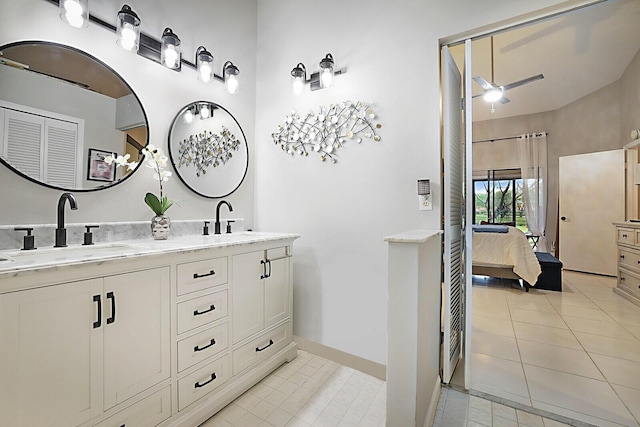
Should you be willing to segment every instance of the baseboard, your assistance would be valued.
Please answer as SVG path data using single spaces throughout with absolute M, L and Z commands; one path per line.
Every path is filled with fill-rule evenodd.
M 382 380 L 386 380 L 386 366 L 336 349 L 294 335 L 294 341 L 298 343 L 298 348 L 313 354 L 352 368 Z
M 434 421 L 438 403 L 442 388 L 440 375 L 439 374 L 436 378 L 435 384 L 433 390 L 431 394 L 431 399 L 424 424 L 424 427 L 428 427 L 432 426 Z

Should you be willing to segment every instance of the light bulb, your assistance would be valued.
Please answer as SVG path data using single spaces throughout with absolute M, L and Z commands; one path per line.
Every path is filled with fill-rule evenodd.
M 304 88 L 304 84 L 301 77 L 295 77 L 292 82 L 292 88 L 294 95 L 298 96 L 302 94 Z
M 69 24 L 70 25 L 76 28 L 81 28 L 84 24 L 84 20 L 82 16 L 80 15 L 72 14 L 68 12 L 65 15 L 66 20 Z
M 321 77 L 322 83 L 322 87 L 326 88 L 327 87 L 332 87 L 333 77 L 332 69 L 326 68 L 322 70 Z
M 490 102 L 492 103 L 497 101 L 501 98 L 503 93 L 501 88 L 498 88 L 494 87 L 492 88 L 487 90 L 484 95 L 483 97 L 486 102 Z
M 208 105 L 203 105 L 201 108 L 200 113 L 201 119 L 206 119 L 210 117 L 210 111 Z
M 71 15 L 80 16 L 83 14 L 83 9 L 79 2 L 78 2 L 74 0 L 65 0 L 64 3 L 64 8 L 66 11 L 67 15 Z
M 131 50 L 135 47 L 136 37 L 136 33 L 131 24 L 125 23 L 121 31 L 120 36 L 120 46 L 126 50 Z
M 189 109 L 187 109 L 184 114 L 183 119 L 184 122 L 188 124 L 192 123 L 193 119 L 193 114 L 191 110 Z
M 202 62 L 200 65 L 199 70 L 200 80 L 204 82 L 209 82 L 211 79 L 212 69 L 208 62 Z
M 229 94 L 234 94 L 238 93 L 239 89 L 239 82 L 236 76 L 234 75 L 228 75 L 226 78 L 226 89 Z
M 166 49 L 165 54 L 165 65 L 170 68 L 176 68 L 177 64 L 178 56 L 179 56 L 174 46 L 173 45 L 169 45 Z

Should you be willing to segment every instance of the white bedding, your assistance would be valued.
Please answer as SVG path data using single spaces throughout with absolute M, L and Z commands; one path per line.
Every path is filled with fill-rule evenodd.
M 514 227 L 508 227 L 508 233 L 473 232 L 473 238 L 472 265 L 478 265 L 496 267 L 513 266 L 513 272 L 533 286 L 536 282 L 541 270 L 538 260 L 525 235 L 522 231 Z

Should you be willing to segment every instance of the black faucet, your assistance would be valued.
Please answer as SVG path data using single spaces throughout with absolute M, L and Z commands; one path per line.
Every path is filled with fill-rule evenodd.
M 234 211 L 230 203 L 224 200 L 223 200 L 218 203 L 216 210 L 216 218 L 214 226 L 214 233 L 217 234 L 221 234 L 220 215 L 220 209 L 221 205 L 226 204 L 230 212 Z
M 55 243 L 54 247 L 66 247 L 66 231 L 65 226 L 64 213 L 65 201 L 68 200 L 71 210 L 78 210 L 77 205 L 75 197 L 70 193 L 63 193 L 60 197 L 58 202 L 57 211 L 57 227 L 55 231 Z

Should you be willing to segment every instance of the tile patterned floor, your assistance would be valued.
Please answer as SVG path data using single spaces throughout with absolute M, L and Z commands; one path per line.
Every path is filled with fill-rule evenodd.
M 355 370 L 299 350 L 297 358 L 283 365 L 251 389 L 204 423 L 200 427 L 305 427 L 309 426 L 332 427 L 384 427 L 386 418 L 386 389 L 385 382 Z
M 640 426 L 640 309 L 613 292 L 615 278 L 563 271 L 563 293 L 533 289 L 528 293 L 502 284 L 495 280 L 475 280 L 473 286 L 471 389 L 490 394 L 514 402 L 598 426 Z

